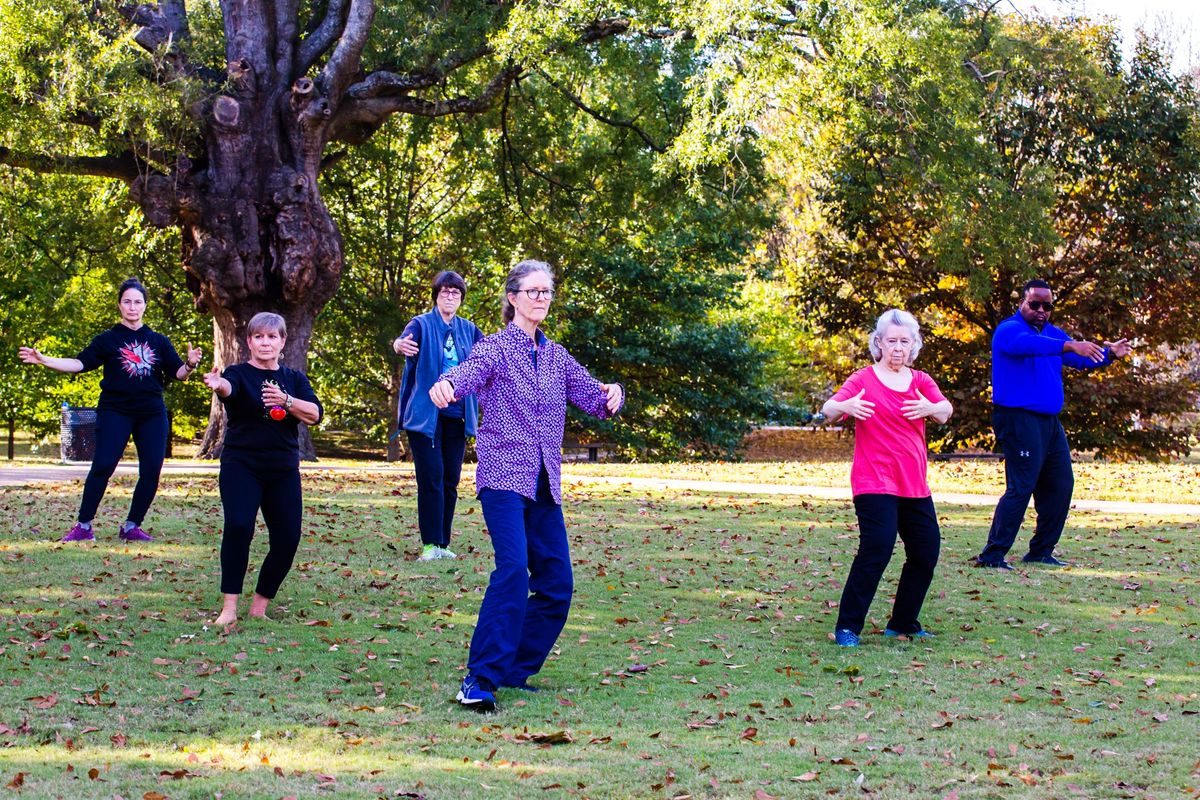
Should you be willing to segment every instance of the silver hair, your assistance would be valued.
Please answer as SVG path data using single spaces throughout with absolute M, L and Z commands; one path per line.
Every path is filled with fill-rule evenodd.
M 923 345 L 923 338 L 921 334 L 919 324 L 914 316 L 906 311 L 896 308 L 887 311 L 879 317 L 873 331 L 869 337 L 868 345 L 872 358 L 878 362 L 882 356 L 882 350 L 879 343 L 887 328 L 893 326 L 902 326 L 909 330 L 913 339 L 913 345 L 909 360 L 909 366 L 916 359 Z
M 545 274 L 553 290 L 555 278 L 552 270 L 549 264 L 543 261 L 531 259 L 526 259 L 516 264 L 510 272 L 505 282 L 505 291 L 502 300 L 502 317 L 505 324 L 511 323 L 514 319 L 515 311 L 508 298 L 508 294 L 519 291 L 522 280 L 527 276 L 536 272 Z
M 249 337 L 261 332 L 270 331 L 275 331 L 284 339 L 287 335 L 286 321 L 281 315 L 271 312 L 259 312 L 251 318 L 246 327 L 246 336 Z

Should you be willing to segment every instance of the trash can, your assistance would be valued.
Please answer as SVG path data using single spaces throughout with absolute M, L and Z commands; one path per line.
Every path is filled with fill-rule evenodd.
M 97 418 L 96 409 L 84 407 L 71 408 L 64 403 L 61 414 L 60 437 L 61 457 L 63 461 L 75 461 L 90 462 L 94 458 L 96 446 L 96 428 Z

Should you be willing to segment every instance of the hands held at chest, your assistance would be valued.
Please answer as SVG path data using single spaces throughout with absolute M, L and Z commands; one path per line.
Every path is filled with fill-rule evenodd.
M 866 420 L 873 416 L 875 412 L 875 403 L 864 399 L 866 390 L 862 389 L 858 394 L 837 404 L 842 414 L 853 417 L 860 420 Z

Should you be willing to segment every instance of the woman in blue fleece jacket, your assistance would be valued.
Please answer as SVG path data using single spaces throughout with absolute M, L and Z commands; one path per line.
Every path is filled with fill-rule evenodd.
M 465 280 L 455 271 L 442 271 L 434 278 L 431 289 L 433 309 L 412 319 L 392 345 L 395 351 L 406 356 L 398 408 L 399 426 L 406 431 L 417 481 L 418 522 L 423 545 L 419 561 L 456 557 L 449 547 L 451 531 L 467 437 L 476 435 L 478 408 L 475 397 L 470 395 L 440 411 L 431 400 L 428 392 L 442 373 L 464 361 L 483 334 L 475 324 L 456 315 L 466 293 Z

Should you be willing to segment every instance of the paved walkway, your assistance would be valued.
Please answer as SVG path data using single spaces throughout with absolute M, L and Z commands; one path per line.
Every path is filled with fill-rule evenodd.
M 599 484 L 658 490 L 674 489 L 724 495 L 791 495 L 850 501 L 851 495 L 849 487 L 828 487 L 786 484 L 751 483 L 571 474 L 569 465 L 564 465 L 563 480 L 568 483 Z M 1072 504 L 1073 509 L 1099 511 L 1112 514 L 1126 514 L 1200 517 L 1200 504 L 1087 500 L 1077 499 Z M 90 466 L 86 464 L 47 465 L 15 467 L 0 467 L 0 486 L 17 486 L 38 482 L 83 481 Z M 303 471 L 366 472 L 412 479 L 412 468 L 410 464 L 355 466 L 304 464 Z M 938 503 L 994 507 L 997 497 L 993 495 L 936 492 L 933 496 Z M 164 464 L 163 474 L 215 474 L 220 466 L 215 461 L 173 461 Z M 117 468 L 117 474 L 136 474 L 137 462 L 124 462 Z

